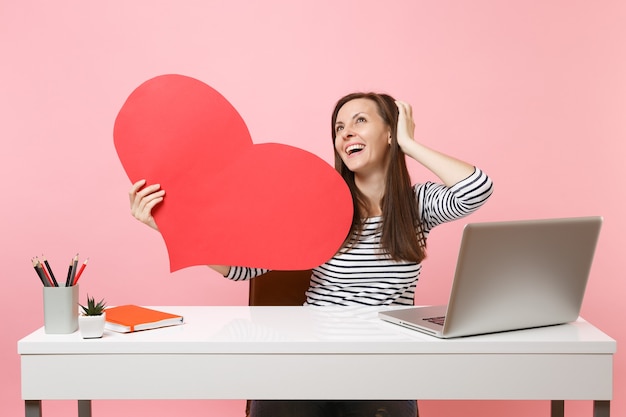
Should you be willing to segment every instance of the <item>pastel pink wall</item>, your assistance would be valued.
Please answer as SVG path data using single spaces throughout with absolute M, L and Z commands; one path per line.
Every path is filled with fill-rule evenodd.
M 255 142 L 273 141 L 301 147 L 331 162 L 329 115 L 336 98 L 355 89 L 385 91 L 414 104 L 418 140 L 482 166 L 496 181 L 496 193 L 487 206 L 471 218 L 475 221 L 603 214 L 605 223 L 583 309 L 583 316 L 620 342 L 626 341 L 623 268 L 626 222 L 622 205 L 626 125 L 626 3 L 619 1 L 415 1 L 278 1 L 82 1 L 4 0 L 0 2 L 0 135 L 5 150 L 0 152 L 2 272 L 0 362 L 0 415 L 23 415 L 16 341 L 42 324 L 41 289 L 29 259 L 43 252 L 60 271 L 77 251 L 91 262 L 81 281 L 81 299 L 87 292 L 115 304 L 131 302 L 148 305 L 246 304 L 246 283 L 232 283 L 203 268 L 191 268 L 170 275 L 165 248 L 160 236 L 130 217 L 126 194 L 129 184 L 115 153 L 112 138 L 113 120 L 128 94 L 144 80 L 163 73 L 179 73 L 199 78 L 223 93 L 245 118 Z M 444 302 L 448 293 L 462 222 L 436 229 L 430 241 L 430 255 L 418 288 L 417 303 Z M 94 401 L 94 415 L 135 415 L 242 416 L 243 401 Z M 421 402 L 422 415 L 509 416 L 548 415 L 548 402 Z M 620 351 L 615 357 L 615 398 L 612 404 L 613 416 L 626 415 L 626 356 Z M 47 417 L 72 415 L 75 403 L 46 401 L 43 408 Z M 570 416 L 590 415 L 590 403 L 572 402 L 565 405 Z M 427 176 L 415 163 L 410 167 L 417 182 Z

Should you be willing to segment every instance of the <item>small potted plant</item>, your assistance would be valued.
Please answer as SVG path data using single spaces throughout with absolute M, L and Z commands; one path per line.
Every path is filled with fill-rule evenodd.
M 82 310 L 81 314 L 79 317 L 79 329 L 83 338 L 98 338 L 102 337 L 104 330 L 106 318 L 106 303 L 103 299 L 96 303 L 95 298 L 87 296 L 87 304 L 86 306 L 79 304 Z

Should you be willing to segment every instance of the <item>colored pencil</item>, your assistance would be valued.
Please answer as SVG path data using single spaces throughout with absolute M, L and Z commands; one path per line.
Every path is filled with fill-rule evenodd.
M 73 280 L 73 285 L 76 285 L 88 262 L 89 258 L 87 258 L 83 263 L 80 269 L 76 275 L 74 281 Z
M 33 268 L 34 268 L 39 278 L 44 286 L 49 286 L 46 279 L 45 278 L 42 273 L 37 266 L 37 262 L 33 257 L 32 262 Z
M 72 274 L 69 282 L 71 287 L 72 283 L 73 284 L 76 274 L 78 266 L 78 260 L 79 256 L 78 253 L 77 253 L 73 260 Z
M 45 277 L 47 281 L 48 281 L 50 285 L 48 286 L 54 286 L 54 284 L 48 273 L 39 260 L 36 257 L 37 267 L 42 273 Z
M 58 287 L 58 282 L 57 282 L 50 266 L 46 258 L 42 255 L 43 261 L 45 266 L 54 285 L 54 286 Z
M 73 262 L 71 260 L 70 262 L 66 279 L 65 286 L 66 287 L 70 286 L 71 283 L 72 273 Z

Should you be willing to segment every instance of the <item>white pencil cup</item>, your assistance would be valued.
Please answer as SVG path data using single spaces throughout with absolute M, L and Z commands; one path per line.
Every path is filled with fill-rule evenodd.
M 44 321 L 45 333 L 50 334 L 67 334 L 72 333 L 78 329 L 78 302 L 79 290 L 78 285 L 68 287 L 43 287 L 44 316 Z

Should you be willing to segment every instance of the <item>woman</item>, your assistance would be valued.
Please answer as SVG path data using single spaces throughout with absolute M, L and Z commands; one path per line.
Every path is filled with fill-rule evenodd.
M 414 123 L 411 106 L 386 94 L 354 93 L 339 99 L 332 115 L 332 136 L 334 144 L 335 166 L 348 185 L 353 198 L 354 214 L 350 232 L 342 247 L 333 258 L 313 270 L 305 305 L 413 305 L 415 287 L 421 270 L 421 261 L 425 258 L 426 240 L 432 227 L 468 215 L 482 206 L 492 193 L 493 183 L 486 174 L 472 165 L 429 148 L 414 140 Z M 337 416 L 372 417 L 376 416 L 417 417 L 416 401 L 253 401 L 251 412 L 253 417 L 298 416 Z M 158 230 L 151 213 L 152 209 L 164 199 L 164 191 L 157 185 L 145 186 L 145 181 L 138 181 L 130 190 L 131 211 L 134 217 Z M 435 174 L 442 182 L 412 185 L 404 157 L 409 156 Z M 213 265 L 214 269 L 233 281 L 249 279 L 267 272 L 263 269 Z

